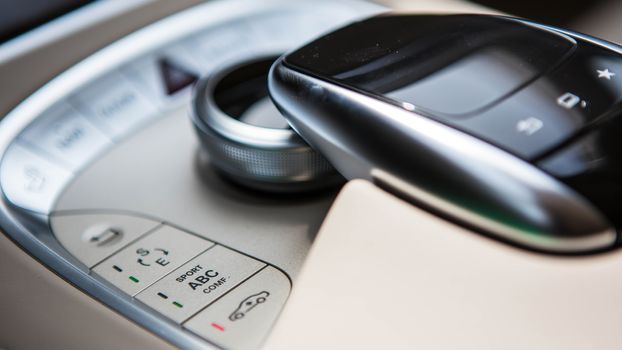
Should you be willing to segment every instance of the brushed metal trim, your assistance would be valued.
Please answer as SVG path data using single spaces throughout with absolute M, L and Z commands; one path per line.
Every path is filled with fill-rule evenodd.
M 191 118 L 195 127 L 198 132 L 204 148 L 211 157 L 212 164 L 228 175 L 232 180 L 263 191 L 285 193 L 294 193 L 332 187 L 343 182 L 343 179 L 323 156 L 316 152 L 291 128 L 281 129 L 251 125 L 226 114 L 215 101 L 214 94 L 216 87 L 226 76 L 239 67 L 249 63 L 274 58 L 275 61 L 283 52 L 272 54 L 268 53 L 251 59 L 243 59 L 217 69 L 210 75 L 200 80 L 194 89 L 191 107 Z

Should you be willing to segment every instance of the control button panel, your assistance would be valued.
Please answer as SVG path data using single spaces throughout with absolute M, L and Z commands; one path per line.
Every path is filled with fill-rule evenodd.
M 87 213 L 81 214 L 52 214 L 51 225 L 57 237 L 66 249 L 89 267 L 94 274 L 100 276 L 149 307 L 200 336 L 228 349 L 248 349 L 258 347 L 270 330 L 286 300 L 291 288 L 290 280 L 283 272 L 258 260 L 200 237 L 156 221 L 134 216 L 111 213 Z
M 135 127 L 155 116 L 158 111 L 154 105 L 133 82 L 117 71 L 113 71 L 90 86 L 85 87 L 70 100 L 84 115 L 108 133 L 114 139 L 118 138 Z
M 184 327 L 201 336 L 208 339 L 225 348 L 236 349 L 253 349 L 258 348 L 277 318 L 289 294 L 290 286 L 289 280 L 283 273 L 271 266 L 267 266 L 248 280 L 202 311 L 185 323 Z
M 180 323 L 188 318 L 246 279 L 266 264 L 221 246 L 214 246 L 137 295 L 137 298 L 176 322 Z
M 566 96 L 547 80 L 539 80 L 488 110 L 474 117 L 459 121 L 460 127 L 466 131 L 509 151 L 525 159 L 530 160 L 567 139 L 583 127 L 585 122 L 578 111 L 562 106 L 558 101 L 567 101 L 576 98 Z
M 90 268 L 143 235 L 157 228 L 160 224 L 159 222 L 139 217 L 126 215 L 114 214 L 75 214 L 70 215 L 52 215 L 50 222 L 52 229 L 60 243 L 74 256 Z
M 5 153 L 0 172 L 0 179 L 4 193 L 12 203 L 25 209 L 40 213 L 48 213 L 60 192 L 73 176 L 71 172 L 41 156 L 24 146 L 14 142 Z
M 65 103 L 60 103 L 44 115 L 40 117 L 19 136 L 24 142 L 53 157 L 72 171 L 74 171 L 97 155 L 101 151 L 112 144 L 109 138 L 93 125 L 77 111 Z
M 587 125 L 606 113 L 622 100 L 622 80 L 616 76 L 616 72 L 622 72 L 622 62 L 618 54 L 597 46 L 580 43 L 574 53 L 559 67 L 543 76 L 497 105 L 473 117 L 450 121 L 465 130 L 505 149 L 527 160 L 533 160 L 542 154 L 572 137 Z
M 158 120 L 158 116 L 176 114 L 190 98 L 191 87 L 199 77 L 230 58 L 281 53 L 324 31 L 384 10 L 376 5 L 364 3 L 355 4 L 326 1 L 310 4 L 277 1 L 246 6 L 240 11 L 240 4 L 207 4 L 195 7 L 133 34 L 72 68 L 52 81 L 12 112 L 3 128 L 10 145 L 4 150 L 0 180 L 5 200 L 25 210 L 10 210 L 6 216 L 24 224 L 21 230 L 8 230 L 11 236 L 24 235 L 32 245 L 23 245 L 49 266 L 76 268 L 75 259 L 81 261 L 91 273 L 66 276 L 80 288 L 97 298 L 102 298 L 101 282 L 106 281 L 119 289 L 107 294 L 106 304 L 177 346 L 186 346 L 191 331 L 183 328 L 183 323 L 199 313 L 209 315 L 218 310 L 222 300 L 229 316 L 234 311 L 238 327 L 222 326 L 223 321 L 213 321 L 230 332 L 240 328 L 247 343 L 231 343 L 223 337 L 214 342 L 234 348 L 257 342 L 265 336 L 290 291 L 289 280 L 285 274 L 263 262 L 187 232 L 170 227 L 162 221 L 113 212 L 95 211 L 58 212 L 54 205 L 66 186 L 82 172 L 91 162 L 115 157 L 102 157 L 104 152 L 126 137 L 139 137 L 140 128 Z M 45 232 L 33 232 L 24 213 L 37 211 L 37 220 L 47 217 L 58 244 Z M 289 262 L 279 253 L 274 257 L 266 245 L 267 254 L 262 256 L 288 266 L 289 271 L 295 271 L 300 261 Z M 279 276 L 263 281 L 260 292 L 249 290 L 267 270 Z M 149 215 L 159 215 L 138 205 L 128 210 Z M 306 248 L 307 242 L 294 236 L 285 240 Z M 243 250 L 247 246 L 234 240 L 227 242 Z M 90 208 L 115 208 L 114 205 L 86 205 Z M 240 327 L 248 320 L 254 323 L 248 328 Z M 127 300 L 132 300 L 135 307 L 127 309 Z M 42 254 L 41 242 L 50 250 Z M 153 317 L 157 309 L 161 317 Z M 88 191 L 76 191 L 89 196 Z
M 138 240 L 96 266 L 93 271 L 125 292 L 133 296 L 202 252 L 214 245 L 214 243 L 177 229 L 164 225 L 153 232 Z
M 565 64 L 546 76 L 548 80 L 554 82 L 558 89 L 558 105 L 572 112 L 572 118 L 577 118 L 579 122 L 588 123 L 609 110 L 614 105 L 622 100 L 622 80 L 615 72 L 622 73 L 622 61 L 619 54 L 597 46 L 584 44 L 579 46 L 575 53 L 571 56 Z
M 50 221 L 52 229 L 60 242 L 68 251 L 89 267 L 94 274 L 100 276 L 149 307 L 200 336 L 228 349 L 243 349 L 256 348 L 269 332 L 288 296 L 291 288 L 290 280 L 283 272 L 263 262 L 195 235 L 172 227 L 155 220 L 114 213 L 87 212 L 79 214 L 53 213 Z

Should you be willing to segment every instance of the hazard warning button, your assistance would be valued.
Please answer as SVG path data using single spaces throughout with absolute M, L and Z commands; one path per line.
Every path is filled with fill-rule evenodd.
M 172 95 L 181 90 L 197 82 L 198 76 L 167 58 L 162 58 L 158 60 L 159 72 L 168 96 Z

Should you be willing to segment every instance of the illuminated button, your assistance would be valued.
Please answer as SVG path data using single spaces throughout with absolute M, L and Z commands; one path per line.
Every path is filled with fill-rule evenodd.
M 130 245 L 95 267 L 93 271 L 130 295 L 135 295 L 139 292 L 178 267 L 213 245 L 211 242 L 188 233 L 167 226 L 163 226 Z
M 66 104 L 60 104 L 39 118 L 31 125 L 20 136 L 30 145 L 68 165 L 71 170 L 75 170 L 113 143 L 106 136 L 79 113 Z
M 143 218 L 133 216 L 113 214 L 76 214 L 74 215 L 52 215 L 50 222 L 53 232 L 62 245 L 74 256 L 90 268 L 142 235 L 156 228 L 161 223 Z
M 48 213 L 51 209 L 59 193 L 72 178 L 72 173 L 21 145 L 13 143 L 5 154 L 1 167 L 0 174 L 0 179 L 3 191 L 8 199 L 14 204 L 25 209 L 41 213 Z
M 157 113 L 157 109 L 135 85 L 119 72 L 112 72 L 98 80 L 93 84 L 83 89 L 70 100 L 84 115 L 109 133 L 114 138 L 118 138 L 128 131 L 147 121 Z
M 221 246 L 215 246 L 178 269 L 139 294 L 137 298 L 176 322 L 181 323 L 231 289 L 260 269 L 266 264 Z
M 290 283 L 288 278 L 280 271 L 272 267 L 268 266 L 254 276 L 185 323 L 184 327 L 224 348 L 240 350 L 247 349 L 257 349 L 268 334 L 286 301 L 290 291 Z

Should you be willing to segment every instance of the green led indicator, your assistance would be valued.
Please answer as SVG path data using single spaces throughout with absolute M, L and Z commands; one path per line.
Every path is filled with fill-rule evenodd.
M 136 277 L 132 276 L 129 276 L 129 279 L 136 283 L 140 282 L 139 281 Z
M 175 301 L 173 302 L 172 303 L 172 304 L 180 308 L 184 307 L 183 306 L 183 305 Z

